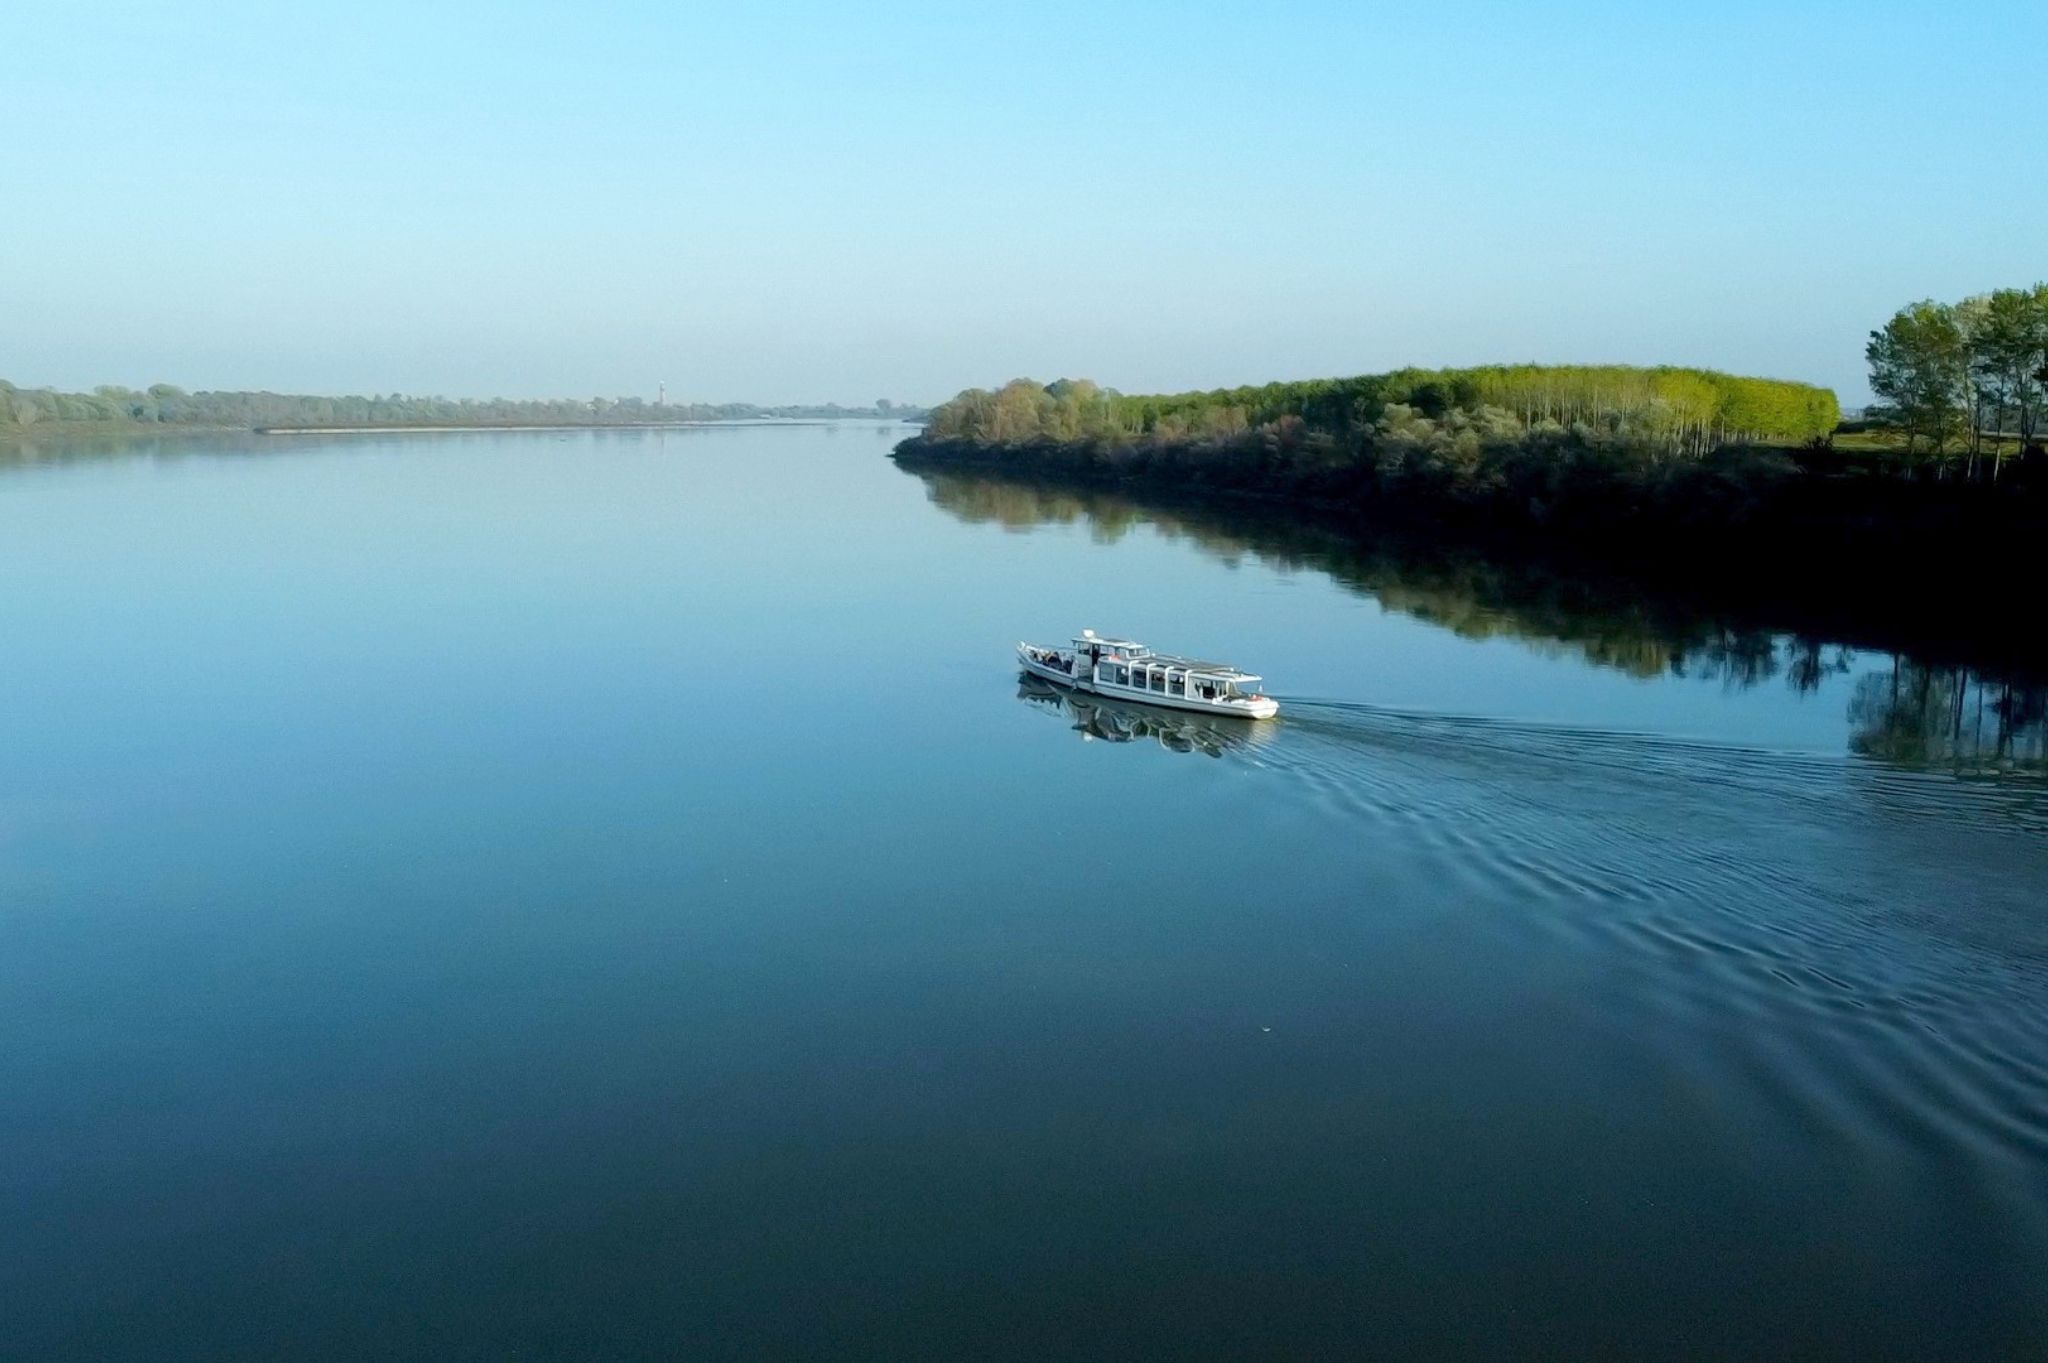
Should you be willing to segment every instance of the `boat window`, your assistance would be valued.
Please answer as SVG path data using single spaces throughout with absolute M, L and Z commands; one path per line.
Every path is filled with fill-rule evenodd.
M 1153 672 L 1150 677 L 1150 685 L 1152 690 L 1162 692 L 1165 688 L 1165 676 L 1163 672 Z
M 1119 665 L 1112 668 L 1112 680 L 1119 685 L 1127 685 L 1129 674 L 1127 667 Z
M 1169 679 L 1168 692 L 1173 695 L 1184 695 L 1186 690 L 1185 680 L 1184 676 L 1176 676 Z

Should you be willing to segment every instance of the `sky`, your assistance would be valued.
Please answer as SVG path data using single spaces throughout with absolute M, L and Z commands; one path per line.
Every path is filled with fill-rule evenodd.
M 1688 364 L 1823 383 L 1862 403 L 1864 337 L 1902 303 L 2048 278 L 2048 137 L 2037 90 L 2048 3 L 1483 3 L 691 4 L 656 0 L 216 3 L 11 0 L 0 34 L 0 376 L 25 386 L 139 385 L 527 397 L 642 394 L 711 401 L 932 401 L 1015 377 L 1085 376 L 1127 391 L 1169 391 L 1422 366 L 1524 361 Z

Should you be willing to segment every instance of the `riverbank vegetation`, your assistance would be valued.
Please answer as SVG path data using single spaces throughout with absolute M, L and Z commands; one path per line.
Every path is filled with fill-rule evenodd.
M 1394 515 L 1605 532 L 1677 518 L 1722 526 L 1748 518 L 1753 503 L 1799 472 L 1802 454 L 1822 449 L 1841 417 L 1833 393 L 1810 385 L 1675 368 L 1505 366 L 1389 374 L 1164 396 L 1130 396 L 1071 379 L 1043 386 L 1021 379 L 994 391 L 970 390 L 933 410 L 924 434 L 898 448 L 900 458 L 1003 466 L 1089 483 L 1252 495 Z
M 1698 456 L 1720 446 L 1766 442 L 1801 444 L 1825 439 L 1841 419 L 1833 393 L 1810 385 L 1735 376 L 1697 369 L 1523 365 L 1435 371 L 1410 369 L 1385 374 L 1168 395 L 1127 396 L 1085 380 L 1063 380 L 1044 386 L 1018 379 L 995 391 L 969 390 L 931 412 L 928 433 L 933 439 L 999 444 L 1043 440 L 1113 446 L 1226 440 L 1249 433 L 1299 431 L 1335 445 L 1362 448 L 1395 429 L 1420 437 L 1424 423 L 1452 434 L 1454 444 L 1469 445 L 1533 434 L 1570 432 L 1638 449 L 1646 456 Z
M 1247 497 L 1350 516 L 1378 527 L 1401 523 L 1605 554 L 1638 563 L 1708 563 L 1738 535 L 1782 577 L 1812 585 L 1833 575 L 1835 560 L 1913 545 L 1921 563 L 1957 554 L 1990 570 L 1990 580 L 2028 568 L 2026 547 L 2048 524 L 2048 462 L 2037 449 L 2048 338 L 2048 289 L 2007 290 L 1951 307 L 1917 304 L 1871 337 L 1872 386 L 1888 403 L 1846 430 L 1834 394 L 1818 386 L 1690 369 L 1530 365 L 1423 371 L 1162 396 L 1130 396 L 1075 380 L 968 391 L 933 410 L 924 433 L 897 448 L 906 465 L 971 467 L 1173 497 Z
M 20 388 L 0 379 L 0 435 L 47 434 L 63 430 L 236 429 L 360 427 L 649 425 L 772 418 L 802 419 L 923 418 L 924 410 L 881 400 L 871 407 L 846 407 L 835 404 L 767 406 L 745 403 L 650 402 L 638 397 L 544 400 L 460 399 L 403 395 L 325 396 L 243 391 L 188 391 L 161 383 L 139 390 L 105 384 L 89 393 Z

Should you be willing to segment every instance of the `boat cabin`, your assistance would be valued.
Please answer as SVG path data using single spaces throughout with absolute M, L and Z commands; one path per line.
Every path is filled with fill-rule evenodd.
M 1153 695 L 1213 702 L 1253 698 L 1259 694 L 1260 677 L 1242 672 L 1229 665 L 1156 653 L 1135 641 L 1102 638 L 1089 630 L 1073 639 L 1076 669 L 1099 687 Z

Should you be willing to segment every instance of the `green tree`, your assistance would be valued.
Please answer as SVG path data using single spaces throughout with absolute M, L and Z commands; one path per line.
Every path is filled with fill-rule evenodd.
M 1913 455 L 1915 439 L 1927 439 L 1932 454 L 1939 458 L 1961 425 L 1968 379 L 1968 355 L 1955 307 L 1928 300 L 1901 309 L 1882 329 L 1872 332 L 1866 348 L 1873 392 L 1885 399 L 1907 436 L 1907 454 Z
M 2048 362 L 2048 284 L 2038 284 L 2031 289 L 2007 288 L 1964 300 L 1957 308 L 1967 352 L 1974 457 L 1988 433 L 1992 447 L 1994 481 L 2002 467 L 2008 413 L 2015 418 L 2022 449 L 2032 440 L 2043 404 L 2043 385 L 2038 373 Z
M 1994 443 L 2001 464 L 2006 412 L 2014 414 L 2022 449 L 2033 440 L 2045 399 L 2043 370 L 2048 370 L 2048 284 L 2038 284 L 2031 289 L 2002 289 L 1985 296 L 1970 336 L 1970 365 L 1974 381 L 1989 395 L 1994 406 Z

